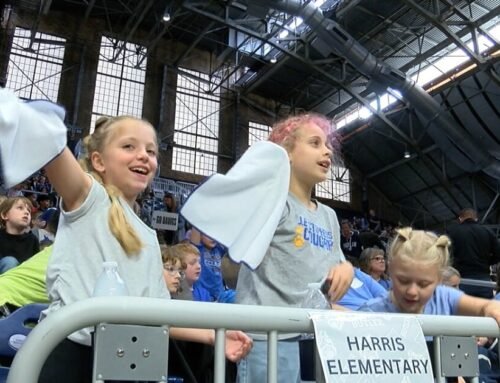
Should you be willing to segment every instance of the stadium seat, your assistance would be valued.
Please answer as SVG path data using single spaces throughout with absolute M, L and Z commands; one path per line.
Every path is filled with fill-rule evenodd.
M 0 319 L 0 367 L 0 383 L 5 383 L 8 373 L 8 368 L 17 351 L 22 345 L 26 337 L 38 321 L 41 311 L 48 307 L 46 304 L 30 304 L 18 309 L 8 316 Z

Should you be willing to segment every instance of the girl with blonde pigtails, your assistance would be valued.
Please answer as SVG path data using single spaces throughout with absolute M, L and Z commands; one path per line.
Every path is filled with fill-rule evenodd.
M 446 315 L 460 315 L 493 317 L 500 325 L 500 302 L 470 296 L 457 289 L 441 285 L 443 271 L 448 267 L 450 239 L 444 235 L 438 236 L 431 232 L 416 230 L 408 227 L 399 230 L 389 249 L 388 256 L 388 266 L 392 281 L 392 288 L 386 297 L 372 299 L 364 304 L 359 310 L 363 311 L 408 313 L 413 314 Z

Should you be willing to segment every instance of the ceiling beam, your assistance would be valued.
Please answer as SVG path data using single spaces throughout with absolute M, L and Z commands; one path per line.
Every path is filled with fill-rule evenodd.
M 407 5 L 418 12 L 421 15 L 429 22 L 441 31 L 452 42 L 466 53 L 474 63 L 481 67 L 488 65 L 488 58 L 481 57 L 480 53 L 470 49 L 450 27 L 436 15 L 430 12 L 412 0 L 401 0 Z M 462 21 L 461 24 L 466 26 L 466 31 L 471 29 L 469 27 L 473 25 L 473 21 L 469 19 Z M 454 7 L 450 6 L 449 10 L 453 10 L 454 14 Z
M 145 17 L 147 13 L 154 3 L 154 0 L 143 0 L 137 7 L 132 16 L 128 20 L 126 25 L 123 30 L 123 35 L 129 27 L 130 29 L 127 34 L 123 39 L 123 44 L 121 44 L 114 54 L 112 60 L 112 62 L 116 61 L 125 48 L 126 44 L 131 41 L 134 34 L 136 30 Z M 139 15 L 133 24 L 132 23 L 133 18 L 134 20 L 135 13 L 138 9 L 142 9 Z
M 184 4 L 184 7 L 193 12 L 204 15 L 206 17 L 224 24 L 234 29 L 242 32 L 261 40 L 265 41 L 270 45 L 287 55 L 306 65 L 308 67 L 320 73 L 326 81 L 335 86 L 343 89 L 365 106 L 375 116 L 381 120 L 392 129 L 406 142 L 413 147 L 415 144 L 412 139 L 408 136 L 400 129 L 390 121 L 384 113 L 374 108 L 370 105 L 370 101 L 364 98 L 351 87 L 340 81 L 322 68 L 318 66 L 311 60 L 298 54 L 298 53 L 280 45 L 275 39 L 266 40 L 267 36 L 251 30 L 229 20 L 222 19 L 218 16 L 206 11 L 205 9 L 199 9 L 190 4 Z

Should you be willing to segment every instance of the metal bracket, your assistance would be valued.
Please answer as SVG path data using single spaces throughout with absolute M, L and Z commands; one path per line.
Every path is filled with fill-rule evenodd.
M 144 326 L 101 323 L 96 326 L 94 336 L 94 356 L 93 383 L 98 383 L 106 380 L 167 382 L 169 330 L 167 326 Z
M 458 376 L 467 377 L 475 377 L 479 375 L 478 349 L 475 337 L 463 337 L 441 336 L 440 355 L 442 376 L 449 377 L 454 377 Z

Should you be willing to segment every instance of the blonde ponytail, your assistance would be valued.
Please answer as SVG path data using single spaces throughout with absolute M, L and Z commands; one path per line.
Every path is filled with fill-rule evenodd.
M 128 256 L 137 255 L 143 247 L 143 244 L 136 232 L 127 219 L 123 208 L 119 201 L 121 194 L 114 186 L 108 185 L 103 185 L 108 193 L 111 204 L 108 215 L 108 222 L 111 231 L 125 252 Z

